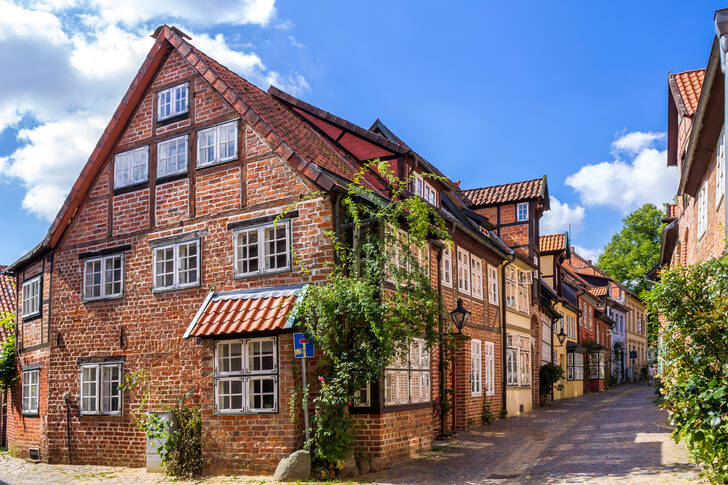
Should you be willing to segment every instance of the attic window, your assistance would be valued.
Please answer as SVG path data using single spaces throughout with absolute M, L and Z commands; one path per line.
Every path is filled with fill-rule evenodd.
M 132 185 L 146 181 L 148 176 L 149 145 L 117 154 L 114 158 L 114 186 L 116 189 Z
M 425 180 L 421 175 L 417 174 L 413 174 L 412 181 L 412 185 L 411 189 L 413 193 L 429 203 L 434 206 L 437 206 L 437 192 L 433 186 Z
M 528 211 L 529 207 L 527 202 L 523 202 L 525 203 L 519 203 L 517 206 L 517 221 L 520 222 L 527 221 L 528 219 Z
M 201 167 L 232 160 L 237 158 L 237 121 L 227 122 L 198 132 L 197 137 L 198 153 L 197 166 Z
M 159 92 L 157 96 L 158 104 L 158 121 L 160 121 L 188 112 L 188 84 L 185 83 Z

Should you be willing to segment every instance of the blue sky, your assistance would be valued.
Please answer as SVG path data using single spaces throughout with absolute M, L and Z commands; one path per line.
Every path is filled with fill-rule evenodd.
M 645 202 L 663 202 L 673 197 L 676 174 L 664 166 L 667 99 L 667 73 L 705 67 L 713 37 L 712 14 L 724 5 L 714 2 L 587 2 L 518 3 L 512 2 L 364 2 L 243 0 L 187 1 L 38 0 L 20 3 L 0 0 L 0 60 L 7 74 L 0 77 L 0 219 L 5 230 L 0 243 L 0 263 L 9 264 L 43 238 L 54 215 L 151 45 L 149 35 L 159 23 L 176 24 L 191 35 L 193 43 L 264 89 L 272 83 L 316 105 L 366 127 L 379 117 L 412 147 L 466 188 L 547 176 L 553 208 L 542 223 L 542 232 L 572 229 L 572 242 L 594 256 L 620 227 L 623 215 Z

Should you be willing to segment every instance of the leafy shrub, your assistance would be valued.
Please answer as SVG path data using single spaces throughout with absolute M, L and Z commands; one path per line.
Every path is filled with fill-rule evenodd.
M 171 410 L 175 419 L 177 427 L 169 436 L 166 442 L 166 451 L 163 455 L 163 459 L 166 466 L 166 470 L 169 475 L 180 478 L 191 478 L 201 474 L 205 465 L 202 454 L 201 414 L 199 406 L 185 406 L 183 400 Z
M 0 392 L 13 387 L 17 381 L 17 370 L 15 354 L 15 325 L 14 323 L 15 313 L 10 313 L 0 318 L 0 327 L 2 331 L 0 338 L 4 336 L 5 340 L 0 345 Z
M 562 367 L 554 363 L 547 363 L 540 368 L 539 375 L 540 382 L 539 384 L 541 403 L 544 404 L 554 388 L 560 390 L 564 389 L 562 384 L 557 384 L 565 375 Z
M 489 400 L 484 398 L 483 400 L 482 415 L 481 414 L 483 424 L 490 424 L 495 423 L 496 417 L 491 408 Z
M 673 436 L 676 441 L 684 440 L 693 459 L 704 466 L 705 474 L 713 483 L 725 483 L 728 479 L 728 258 L 724 257 L 686 268 L 679 267 L 664 272 L 660 281 L 647 296 L 649 311 L 662 317 L 661 353 L 662 367 L 660 373 L 662 399 L 660 405 L 670 412 L 669 423 L 674 427 Z

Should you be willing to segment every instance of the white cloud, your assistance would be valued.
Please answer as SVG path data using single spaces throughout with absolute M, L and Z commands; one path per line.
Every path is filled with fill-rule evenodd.
M 572 232 L 580 232 L 583 226 L 585 217 L 585 208 L 579 205 L 572 206 L 567 203 L 563 203 L 555 197 L 550 196 L 550 210 L 544 214 L 540 221 L 540 232 L 542 235 L 567 232 L 570 227 Z
M 573 247 L 575 252 L 580 256 L 587 260 L 591 260 L 595 264 L 602 253 L 603 249 L 592 248 L 592 249 L 574 245 Z
M 653 203 L 657 205 L 669 200 L 674 196 L 676 181 L 675 168 L 666 166 L 666 151 L 656 149 L 649 145 L 661 137 L 643 133 L 633 137 L 631 133 L 620 137 L 613 145 L 629 153 L 626 161 L 619 153 L 613 161 L 599 163 L 583 166 L 578 172 L 566 178 L 566 183 L 578 192 L 581 203 L 587 206 L 606 206 L 615 208 L 625 213 L 638 207 L 645 203 Z
M 640 132 L 638 131 L 625 134 L 612 143 L 612 147 L 617 150 L 625 151 L 631 153 L 637 153 L 651 146 L 655 141 L 665 139 L 665 133 L 647 132 Z
M 300 42 L 292 35 L 289 36 L 289 41 L 292 46 L 295 47 L 300 48 L 304 48 L 305 46 L 304 44 Z
M 177 18 L 193 28 L 179 27 L 192 36 L 192 43 L 232 70 L 263 88 L 272 83 L 294 94 L 310 89 L 305 78 L 296 72 L 285 75 L 269 69 L 250 45 L 234 44 L 223 35 L 206 32 L 205 27 L 221 24 L 248 24 L 267 25 L 275 15 L 275 0 L 223 0 L 210 2 L 158 0 L 154 2 L 106 0 L 40 0 L 24 3 L 0 0 L 0 64 L 5 72 L 12 72 L 13 76 L 0 76 L 0 133 L 7 129 L 14 129 L 21 120 L 28 120 L 30 127 L 15 133 L 18 147 L 8 156 L 0 158 L 0 181 L 22 184 L 27 190 L 22 204 L 25 210 L 50 220 L 54 218 L 58 209 L 154 41 L 149 36 L 151 27 L 145 23 L 160 16 Z

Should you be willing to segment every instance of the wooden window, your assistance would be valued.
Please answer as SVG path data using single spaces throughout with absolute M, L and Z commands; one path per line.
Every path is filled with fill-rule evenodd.
M 238 133 L 236 121 L 232 121 L 199 131 L 197 135 L 198 152 L 197 163 L 198 168 L 224 162 L 237 158 L 237 139 Z
M 431 398 L 430 352 L 424 339 L 414 338 L 408 352 L 400 353 L 384 371 L 384 405 L 387 406 L 430 402 Z
M 158 114 L 158 122 L 188 112 L 188 84 L 185 83 L 159 92 L 157 96 Z
M 482 395 L 483 370 L 482 361 L 483 363 L 482 354 L 482 341 L 477 339 L 471 339 L 471 371 L 470 375 L 471 387 L 471 396 L 478 396 Z
M 499 305 L 499 294 L 498 281 L 497 268 L 489 264 L 487 266 L 487 275 L 488 295 L 489 303 L 495 305 Z
M 200 275 L 199 241 L 195 240 L 154 248 L 154 290 L 165 290 L 183 288 L 199 285 Z
M 34 369 L 30 370 L 22 371 L 22 414 L 38 414 L 39 410 L 39 381 L 40 369 Z
M 486 395 L 495 395 L 495 360 L 494 349 L 495 347 L 493 342 L 484 342 L 485 367 L 484 371 L 485 379 L 485 385 Z
M 149 145 L 116 154 L 114 158 L 114 185 L 115 189 L 121 188 L 141 183 L 147 181 L 148 177 Z
M 520 222 L 527 221 L 528 219 L 529 204 L 526 202 L 521 203 L 517 204 L 517 221 Z
M 104 363 L 102 364 L 85 364 L 81 366 L 80 384 L 81 394 L 81 415 L 88 415 L 102 414 L 107 415 L 120 415 L 122 408 L 122 393 L 120 388 L 122 376 L 122 363 Z
M 25 318 L 32 317 L 40 314 L 41 310 L 41 276 L 39 275 L 24 282 L 22 288 L 22 316 Z
M 277 358 L 277 342 L 274 337 L 239 340 L 216 341 L 214 378 L 215 384 L 215 412 L 220 413 L 257 413 L 276 412 L 278 404 Z
M 239 230 L 234 233 L 235 253 L 235 276 L 240 277 L 266 273 L 286 271 L 290 269 L 290 234 L 291 230 L 290 221 L 283 221 L 276 224 L 270 224 Z
M 123 274 L 124 258 L 122 254 L 118 254 L 90 259 L 84 261 L 84 273 L 83 296 L 85 301 L 89 301 L 106 298 L 117 298 L 123 296 Z
M 461 293 L 468 295 L 471 293 L 471 279 L 470 260 L 469 253 L 461 248 L 457 248 L 457 259 L 458 281 L 458 288 Z
M 188 136 L 185 135 L 158 143 L 157 148 L 157 176 L 158 178 L 186 172 L 188 164 Z
M 355 393 L 354 400 L 354 407 L 371 407 L 371 383 L 367 383 L 366 385 L 361 388 Z
M 706 180 L 703 184 L 699 191 L 697 203 L 698 207 L 698 213 L 697 226 L 698 240 L 703 236 L 707 229 L 707 197 L 708 185 Z
M 445 247 L 442 254 L 441 269 L 441 277 L 443 286 L 450 288 L 452 288 L 452 251 L 449 247 Z
M 483 269 L 482 260 L 476 257 L 471 255 L 471 287 L 473 297 L 483 299 Z

